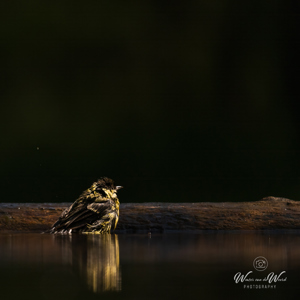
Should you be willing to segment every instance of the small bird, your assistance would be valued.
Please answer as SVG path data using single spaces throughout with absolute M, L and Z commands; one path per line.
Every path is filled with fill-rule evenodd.
M 92 184 L 90 188 L 83 192 L 77 200 L 68 208 L 64 211 L 59 218 L 53 225 L 49 232 L 54 234 L 59 233 L 65 234 L 74 232 L 98 234 L 105 233 L 110 233 L 111 229 L 115 230 L 119 217 L 119 206 L 120 204 L 116 194 L 118 190 L 122 188 L 122 186 L 115 186 L 114 182 L 111 178 L 103 177 Z

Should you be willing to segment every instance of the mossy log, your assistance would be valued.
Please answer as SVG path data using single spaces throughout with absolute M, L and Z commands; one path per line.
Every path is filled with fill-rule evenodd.
M 121 204 L 120 211 L 120 216 L 116 231 L 117 233 L 126 232 L 157 232 L 180 231 L 188 230 L 192 231 L 199 230 L 251 230 L 300 229 L 300 202 L 284 198 L 266 197 L 259 201 L 251 202 L 241 202 L 237 203 L 229 202 L 208 203 L 203 202 L 199 203 L 133 203 Z M 70 205 L 70 203 L 38 203 L 33 204 L 29 203 L 18 204 L 6 203 L 0 203 L 0 232 L 15 231 L 23 232 L 34 231 L 41 232 L 49 229 L 59 216 L 64 209 Z

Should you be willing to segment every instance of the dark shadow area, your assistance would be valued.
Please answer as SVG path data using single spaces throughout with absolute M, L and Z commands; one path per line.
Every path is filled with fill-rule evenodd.
M 167 201 L 173 202 L 218 201 L 242 201 L 257 200 L 269 195 L 300 199 L 299 178 L 299 90 L 297 77 L 299 48 L 298 19 L 299 4 L 277 0 L 272 2 L 248 1 L 237 3 L 230 1 L 192 1 L 181 3 L 173 1 L 171 6 L 159 1 L 151 1 L 111 4 L 92 2 L 86 4 L 42 3 L 35 1 L 20 5 L 10 2 L 0 3 L 0 134 L 1 138 L 0 175 L 1 202 L 71 202 L 96 179 L 102 176 L 111 177 L 126 188 L 120 198 L 120 202 Z

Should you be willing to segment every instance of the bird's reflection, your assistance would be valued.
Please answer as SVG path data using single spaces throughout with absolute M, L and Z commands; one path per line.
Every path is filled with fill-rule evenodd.
M 88 243 L 87 251 L 86 272 L 87 282 L 90 288 L 95 292 L 113 290 L 121 291 L 121 282 L 119 260 L 119 250 L 118 235 L 105 234 L 100 236 L 96 235 L 87 235 Z
M 113 234 L 90 235 L 81 235 L 57 236 L 56 240 L 61 242 L 62 250 L 62 256 L 65 263 L 72 264 L 73 269 L 78 270 L 81 275 L 85 278 L 88 286 L 93 292 L 97 293 L 105 291 L 121 291 L 121 277 L 119 255 L 119 245 L 118 236 Z

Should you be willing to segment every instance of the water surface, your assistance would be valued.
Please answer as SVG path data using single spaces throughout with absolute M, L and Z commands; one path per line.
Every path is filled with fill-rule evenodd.
M 231 299 L 235 298 L 252 299 L 287 299 L 298 294 L 300 285 L 300 235 L 299 231 L 255 232 L 232 231 L 228 232 L 207 231 L 195 233 L 140 234 L 98 235 L 55 235 L 31 233 L 27 234 L 0 234 L 0 275 L 1 299 L 181 299 Z M 252 262 L 259 256 L 265 257 L 269 265 L 265 271 L 256 271 Z M 243 275 L 250 272 L 247 278 L 262 281 L 234 282 L 234 275 L 239 272 Z M 283 274 L 278 278 L 285 281 L 269 282 L 263 281 L 271 272 L 275 275 Z

